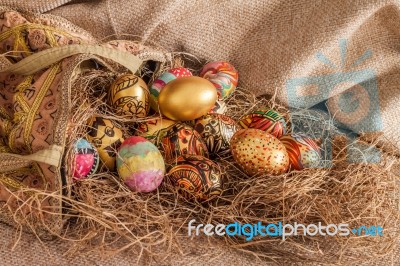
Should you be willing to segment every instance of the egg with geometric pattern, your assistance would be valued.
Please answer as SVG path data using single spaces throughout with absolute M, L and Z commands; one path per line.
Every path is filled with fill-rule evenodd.
M 96 148 L 99 154 L 101 160 L 106 167 L 111 171 L 115 171 L 115 166 L 117 150 L 124 140 L 122 131 L 114 121 L 97 116 L 94 116 L 89 120 L 88 125 L 89 130 L 87 138 Z
M 240 119 L 239 124 L 242 128 L 253 128 L 262 130 L 273 135 L 278 138 L 285 134 L 286 134 L 287 128 L 286 122 L 281 114 L 273 110 L 258 110 L 247 115 Z
M 280 140 L 286 148 L 289 156 L 290 164 L 291 168 L 297 170 L 301 170 L 305 168 L 315 168 L 319 166 L 321 159 L 320 147 L 310 138 L 303 134 L 296 133 L 298 134 L 287 135 L 281 136 Z
M 223 186 L 225 175 L 219 165 L 211 160 L 202 156 L 196 155 L 183 155 L 178 157 L 169 164 L 167 170 L 168 174 L 167 177 L 178 191 L 180 195 L 188 199 L 195 199 L 199 201 L 203 201 L 211 199 L 221 195 L 223 192 Z

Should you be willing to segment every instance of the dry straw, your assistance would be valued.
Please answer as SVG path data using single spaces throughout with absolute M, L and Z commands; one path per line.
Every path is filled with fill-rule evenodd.
M 201 256 L 213 256 L 215 249 L 226 248 L 241 251 L 261 260 L 272 260 L 278 262 L 297 261 L 331 263 L 350 261 L 358 262 L 383 256 L 394 250 L 399 235 L 397 225 L 399 219 L 397 178 L 391 171 L 391 166 L 399 160 L 387 152 L 383 154 L 381 162 L 376 164 L 352 164 L 347 162 L 346 141 L 342 137 L 333 140 L 333 167 L 296 171 L 280 176 L 259 175 L 249 178 L 238 168 L 230 155 L 216 159 L 227 174 L 226 187 L 222 197 L 203 203 L 185 200 L 179 196 L 167 177 L 159 190 L 153 193 L 134 193 L 122 184 L 116 174 L 104 171 L 86 180 L 72 183 L 66 190 L 70 193 L 70 198 L 63 198 L 65 205 L 65 217 L 68 221 L 62 234 L 53 233 L 69 247 L 68 255 L 87 252 L 95 252 L 104 256 L 111 256 L 120 252 L 133 252 L 139 262 L 166 262 L 173 257 L 188 254 L 188 238 L 187 226 L 190 219 L 196 219 L 197 223 L 228 224 L 233 222 L 246 223 L 275 223 L 279 222 L 311 224 L 348 223 L 351 228 L 362 225 L 379 225 L 384 228 L 384 237 L 332 236 L 293 236 L 283 241 L 277 237 L 256 237 L 250 242 L 241 237 L 190 237 L 190 243 L 198 243 L 196 248 L 201 250 Z M 117 74 L 94 70 L 83 74 L 73 85 L 74 107 L 70 121 L 71 126 L 67 134 L 69 148 L 77 138 L 86 135 L 86 121 L 95 113 L 118 121 L 126 135 L 134 134 L 134 121 L 114 116 L 104 102 L 106 91 Z M 236 120 L 247 113 L 260 108 L 273 108 L 284 114 L 290 122 L 289 111 L 266 97 L 257 98 L 250 92 L 241 87 L 227 102 L 229 115 Z M 316 130 L 337 130 L 329 119 L 316 113 L 298 112 L 297 117 L 304 122 L 310 136 Z M 33 209 L 38 205 L 33 203 L 44 192 L 34 191 L 26 205 Z M 70 147 L 66 155 L 67 173 L 70 177 L 72 152 Z M 182 61 L 176 60 L 173 65 L 182 65 Z M 52 243 L 43 242 L 46 246 Z M 198 63 L 193 58 L 192 63 Z

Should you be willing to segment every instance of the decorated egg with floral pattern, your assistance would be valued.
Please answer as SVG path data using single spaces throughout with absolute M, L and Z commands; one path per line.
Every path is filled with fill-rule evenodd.
M 259 129 L 271 134 L 279 139 L 282 135 L 286 134 L 287 128 L 286 122 L 282 115 L 277 112 L 273 110 L 260 110 L 251 113 L 245 116 L 239 121 L 239 125 L 243 128 L 252 128 Z
M 149 91 L 146 83 L 139 77 L 132 74 L 127 74 L 119 77 L 113 82 L 109 91 L 109 104 L 113 109 L 116 115 L 125 116 L 129 118 L 143 118 L 147 116 L 149 112 L 150 107 L 149 98 Z
M 226 175 L 221 170 L 220 166 L 211 160 L 205 157 L 197 155 L 183 155 L 178 157 L 169 164 L 168 169 L 168 178 L 182 196 L 188 199 L 195 199 L 199 201 L 203 201 L 211 199 L 221 195 L 223 192 L 223 183 Z
M 94 116 L 89 120 L 88 125 L 89 130 L 88 135 L 88 139 L 96 148 L 99 154 L 100 159 L 107 168 L 112 171 L 115 170 L 115 166 L 116 156 L 117 150 L 121 144 L 124 140 L 122 131 L 114 121 L 107 119 L 102 118 L 98 116 Z
M 99 161 L 100 161 L 98 152 L 97 152 L 96 148 L 85 139 L 81 138 L 75 142 L 73 150 L 74 157 L 73 174 L 75 180 L 83 179 L 95 173 L 99 166 Z
M 179 156 L 187 154 L 190 155 L 200 155 L 208 158 L 209 154 L 206 145 L 201 137 L 198 132 L 191 127 L 182 123 L 178 123 L 171 126 L 160 135 L 160 140 L 159 144 L 160 148 L 164 154 L 164 157 L 167 162 L 174 159 Z
M 232 154 L 234 159 L 242 170 L 249 175 L 261 174 L 276 175 L 283 174 L 288 170 L 289 164 L 289 157 L 285 147 L 279 140 L 270 134 L 258 129 L 248 128 L 250 129 L 242 129 L 236 132 L 232 138 L 230 144 Z
M 234 66 L 227 62 L 220 61 L 216 62 L 211 62 L 205 65 L 200 72 L 200 76 L 212 82 L 217 90 L 218 95 L 219 99 L 224 99 L 231 95 L 237 87 L 238 83 L 238 73 Z
M 126 139 L 119 148 L 116 164 L 118 173 L 123 182 L 133 191 L 142 192 L 150 192 L 156 190 L 163 180 L 165 172 L 165 166 L 163 158 L 156 146 L 144 138 L 139 136 L 134 136 Z
M 227 107 L 225 102 L 221 100 L 217 100 L 214 106 L 210 111 L 209 113 L 225 114 L 227 111 Z
M 158 117 L 155 117 L 139 124 L 137 130 L 139 135 L 155 143 L 157 139 L 160 134 L 160 132 L 165 130 L 171 126 L 177 123 L 178 122 L 169 119 L 157 116 Z
M 290 135 L 285 135 L 280 138 L 280 140 L 286 148 L 289 156 L 290 163 L 291 169 L 301 170 L 305 168 L 313 168 L 318 167 L 321 160 L 320 147 L 310 138 L 302 134 L 294 134 Z
M 234 134 L 239 128 L 234 120 L 228 116 L 220 114 L 209 114 L 204 116 L 197 120 L 194 129 L 198 132 L 205 142 L 207 146 L 208 150 L 212 154 L 223 154 L 229 152 L 230 144 L 229 144 L 231 139 Z
M 192 76 L 192 74 L 190 70 L 186 68 L 182 67 L 176 67 L 178 68 L 173 68 L 165 72 L 155 80 L 150 88 L 151 100 L 151 108 L 158 112 L 158 97 L 161 91 L 165 86 L 167 84 L 171 81 L 178 78 L 184 77 L 188 77 Z

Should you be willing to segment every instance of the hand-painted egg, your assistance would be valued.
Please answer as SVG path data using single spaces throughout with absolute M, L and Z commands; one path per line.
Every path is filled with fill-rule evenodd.
M 227 111 L 227 107 L 224 101 L 221 100 L 217 100 L 214 106 L 209 112 L 210 113 L 225 114 Z
M 80 180 L 78 179 L 83 179 L 95 173 L 99 166 L 99 155 L 97 151 L 86 139 L 80 138 L 75 142 L 73 151 L 74 155 L 73 175 L 75 179 Z
M 142 118 L 146 117 L 149 112 L 150 107 L 149 102 L 149 91 L 147 85 L 141 78 L 131 74 L 127 74 L 119 77 L 115 80 L 111 86 L 109 93 L 109 102 L 110 106 L 114 108 L 116 114 L 122 116 L 126 116 L 129 118 Z
M 318 145 L 310 138 L 304 135 L 300 134 L 293 134 L 291 135 L 285 135 L 280 138 L 280 140 L 286 148 L 287 152 L 288 152 L 291 168 L 298 170 L 301 170 L 305 168 L 309 168 L 318 167 L 321 159 L 320 149 Z
M 172 184 L 177 188 L 179 193 L 186 198 L 190 199 L 194 198 L 200 201 L 207 200 L 220 195 L 223 193 L 223 184 L 225 176 L 218 164 L 202 156 L 188 155 L 182 155 L 171 162 L 168 168 L 168 177 Z
M 234 134 L 239 128 L 234 120 L 228 116 L 220 114 L 207 114 L 196 121 L 194 129 L 198 132 L 205 142 L 207 146 L 208 150 L 211 154 L 223 154 L 229 152 L 230 144 L 229 144 L 231 139 Z
M 285 120 L 282 115 L 277 112 L 273 110 L 259 110 L 245 116 L 239 121 L 239 125 L 243 128 L 252 128 L 259 129 L 271 134 L 279 139 L 282 135 L 286 134 L 287 128 Z
M 165 130 L 169 127 L 177 123 L 178 122 L 169 119 L 160 117 L 158 116 L 153 119 L 140 123 L 137 129 L 139 135 L 151 141 L 156 141 L 156 140 L 160 134 L 160 131 Z
M 237 87 L 238 83 L 238 73 L 234 66 L 227 62 L 223 62 L 211 62 L 205 65 L 200 72 L 200 76 L 212 82 L 217 90 L 219 99 L 224 99 L 231 95 Z
M 161 113 L 172 120 L 184 121 L 193 120 L 207 114 L 212 108 L 214 106 L 217 99 L 217 92 L 212 83 L 203 78 L 193 76 L 191 77 L 185 77 L 173 80 L 165 86 L 159 95 L 158 101 Z
M 181 155 L 201 155 L 207 157 L 209 156 L 208 152 L 207 147 L 200 135 L 191 127 L 185 124 L 181 123 L 176 124 L 171 126 L 160 134 L 160 149 L 164 152 L 164 157 L 167 162 Z
M 165 72 L 159 77 L 155 80 L 150 88 L 151 100 L 151 106 L 153 110 L 158 111 L 158 97 L 161 91 L 165 86 L 167 84 L 171 81 L 182 77 L 188 77 L 192 76 L 192 74 L 189 69 L 183 67 L 179 67 L 177 68 L 173 68 Z
M 156 146 L 144 138 L 139 136 L 134 136 L 126 139 L 122 144 L 119 150 L 116 163 L 119 176 L 123 181 L 132 191 L 143 192 L 150 192 L 157 189 L 164 177 L 165 173 L 165 166 L 163 158 Z
M 117 150 L 123 141 L 123 133 L 112 120 L 104 119 L 100 117 L 96 116 L 89 120 L 88 126 L 89 128 L 88 136 L 88 140 L 96 147 L 100 157 L 101 161 L 106 165 L 109 170 L 113 171 L 115 168 L 115 163 Z
M 249 175 L 254 175 L 260 173 L 273 175 L 277 175 L 287 172 L 289 165 L 289 158 L 285 146 L 276 138 L 270 134 L 258 129 L 241 129 L 235 133 L 231 140 L 231 151 L 234 159 L 243 170 Z

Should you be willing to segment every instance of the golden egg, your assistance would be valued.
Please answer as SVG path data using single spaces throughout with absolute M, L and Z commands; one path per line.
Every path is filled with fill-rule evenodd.
M 113 171 L 115 168 L 116 157 L 117 151 L 119 147 L 124 140 L 123 138 L 123 134 L 120 128 L 111 120 L 101 118 L 101 117 L 96 116 L 91 118 L 88 123 L 89 131 L 87 139 L 96 147 L 100 158 L 102 162 L 106 165 L 109 170 Z
M 119 77 L 115 80 L 111 86 L 108 97 L 110 106 L 114 109 L 114 112 L 118 115 L 122 116 L 126 116 L 130 118 L 143 118 L 147 116 L 149 112 L 150 107 L 149 102 L 149 91 L 147 85 L 141 78 L 136 76 L 132 74 L 127 74 Z
M 196 119 L 208 113 L 215 105 L 217 98 L 217 92 L 213 84 L 209 81 L 200 77 L 193 76 L 191 77 L 183 77 L 169 82 L 161 91 L 158 100 L 161 113 L 172 120 L 187 121 Z

